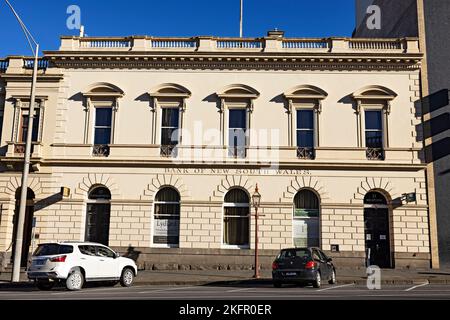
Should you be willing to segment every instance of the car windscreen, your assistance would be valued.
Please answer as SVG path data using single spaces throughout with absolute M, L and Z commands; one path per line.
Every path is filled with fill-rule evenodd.
M 282 259 L 298 257 L 305 259 L 307 259 L 311 258 L 311 252 L 307 249 L 292 249 L 290 250 L 284 250 L 279 254 L 278 259 Z
M 64 254 L 68 254 L 73 253 L 73 247 L 68 245 L 50 244 L 46 244 L 44 245 L 39 245 L 33 255 L 36 256 L 48 256 Z

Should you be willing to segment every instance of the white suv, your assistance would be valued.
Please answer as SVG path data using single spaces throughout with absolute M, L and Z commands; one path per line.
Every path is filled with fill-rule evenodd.
M 134 261 L 128 258 L 122 257 L 117 253 L 105 246 L 97 243 L 69 242 L 41 244 L 34 253 L 32 258 L 32 262 L 27 272 L 28 278 L 35 281 L 38 288 L 42 290 L 49 290 L 58 282 L 65 282 L 66 287 L 70 290 L 80 290 L 85 282 L 98 281 L 103 281 L 120 282 L 122 286 L 127 287 L 131 286 L 137 273 L 137 267 Z

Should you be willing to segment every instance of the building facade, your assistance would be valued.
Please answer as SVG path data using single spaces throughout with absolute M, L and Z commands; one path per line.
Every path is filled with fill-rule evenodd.
M 444 0 L 427 1 L 419 0 L 390 1 L 386 0 L 374 0 L 370 3 L 380 7 L 382 19 L 381 28 L 372 30 L 368 29 L 365 24 L 367 3 L 357 1 L 357 5 L 361 6 L 358 26 L 354 35 L 359 38 L 419 37 L 421 50 L 424 54 L 421 76 L 421 98 L 418 104 L 422 105 L 422 112 L 424 127 L 424 133 L 423 142 L 426 149 L 428 193 L 431 223 L 431 232 L 433 267 L 446 267 L 450 265 L 450 199 L 449 195 L 450 183 L 450 107 L 449 100 L 450 78 L 450 68 L 448 62 L 448 53 L 450 49 L 450 42 L 447 35 L 449 28 L 450 4 Z
M 429 267 L 430 249 L 425 165 L 421 141 L 421 120 L 414 103 L 420 96 L 419 78 L 422 55 L 416 39 L 358 40 L 340 38 L 320 39 L 292 39 L 276 31 L 261 39 L 236 39 L 208 37 L 163 39 L 150 37 L 100 38 L 63 37 L 60 50 L 46 52 L 41 62 L 33 134 L 33 152 L 25 233 L 25 253 L 42 241 L 86 240 L 104 243 L 135 256 L 140 266 L 147 268 L 251 268 L 255 243 L 255 211 L 251 204 L 251 197 L 257 185 L 262 196 L 259 212 L 259 241 L 263 267 L 268 267 L 279 249 L 296 246 L 319 246 L 334 257 L 339 265 L 365 266 L 366 262 L 387 268 Z M 12 56 L 3 61 L 0 77 L 3 121 L 0 185 L 1 222 L 0 227 L 0 249 L 7 262 L 10 256 L 24 148 L 32 62 L 25 58 Z M 70 188 L 70 195 L 61 195 L 61 187 Z M 406 202 L 407 193 L 416 195 Z

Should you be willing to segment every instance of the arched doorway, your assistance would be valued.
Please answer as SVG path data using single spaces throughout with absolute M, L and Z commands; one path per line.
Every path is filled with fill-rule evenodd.
M 110 217 L 111 205 L 111 193 L 105 186 L 99 186 L 94 188 L 89 192 L 87 208 L 86 231 L 86 235 L 85 237 L 86 241 L 100 243 L 108 246 L 109 238 Z
M 387 199 L 380 192 L 369 192 L 364 199 L 364 213 L 365 235 L 366 259 L 367 265 L 373 265 L 382 268 L 393 268 L 392 262 L 390 238 L 390 232 L 389 209 Z
M 180 195 L 177 190 L 171 187 L 164 187 L 156 194 L 155 201 L 153 225 L 153 244 L 157 246 L 170 247 L 179 247 L 180 215 Z
M 224 209 L 223 232 L 223 245 L 242 247 L 248 247 L 250 241 L 249 237 L 250 229 L 250 199 L 247 193 L 243 190 L 238 188 L 234 188 L 227 193 L 224 200 Z
M 21 267 L 25 267 L 27 266 L 30 247 L 32 240 L 32 234 L 34 211 L 34 203 L 35 195 L 33 191 L 28 187 L 27 194 L 27 198 L 25 216 L 23 233 L 21 263 Z M 16 202 L 14 218 L 13 223 L 14 223 L 13 232 L 13 239 L 12 237 L 13 244 L 12 251 L 13 249 L 12 262 L 14 258 L 15 246 L 17 231 L 17 225 L 20 206 L 21 188 L 17 188 L 15 196 Z
M 293 228 L 293 241 L 295 247 L 320 247 L 320 202 L 318 196 L 311 190 L 304 189 L 298 192 L 294 199 Z

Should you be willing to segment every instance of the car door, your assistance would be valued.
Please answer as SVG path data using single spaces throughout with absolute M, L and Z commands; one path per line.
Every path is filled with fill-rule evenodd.
M 99 264 L 100 264 L 100 260 L 96 253 L 96 248 L 91 245 L 81 245 L 78 247 L 80 252 L 79 260 L 79 264 L 85 271 L 85 276 L 88 281 L 99 276 L 100 269 Z
M 325 262 L 325 263 L 327 269 L 328 275 L 330 278 L 334 267 L 332 263 L 330 258 L 322 251 L 320 250 L 318 250 L 320 254 Z
M 99 278 L 120 278 L 119 263 L 114 252 L 110 249 L 106 247 L 102 246 L 96 246 L 96 252 L 99 259 L 99 265 L 100 269 Z
M 322 278 L 327 278 L 330 276 L 327 265 L 320 253 L 318 249 L 312 249 L 313 259 L 319 266 Z

